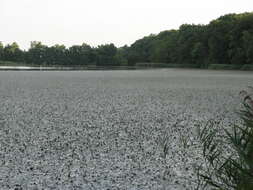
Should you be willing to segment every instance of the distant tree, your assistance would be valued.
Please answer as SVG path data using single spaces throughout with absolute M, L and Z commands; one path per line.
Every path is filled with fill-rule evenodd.
M 128 64 L 127 55 L 128 57 L 128 48 L 130 48 L 126 45 L 117 49 L 117 52 L 115 56 L 116 61 L 117 65 L 127 66 Z
M 130 49 L 127 56 L 127 61 L 129 66 L 133 66 L 139 61 L 140 63 L 141 59 L 137 51 L 136 51 L 131 48 Z
M 200 42 L 204 40 L 205 39 L 202 39 L 203 34 L 205 31 L 205 27 L 201 25 L 192 25 L 184 24 L 180 26 L 179 30 L 178 43 L 177 41 L 178 47 L 177 55 L 178 57 L 178 63 L 183 64 L 195 64 L 195 63 L 199 64 L 201 62 L 196 60 L 197 56 L 199 58 L 201 57 L 202 59 L 201 55 L 196 55 L 200 53 L 204 55 L 205 55 L 205 51 L 204 42 Z M 204 48 L 201 51 L 200 48 Z M 200 60 L 203 61 L 203 60 L 204 59 Z
M 80 65 L 82 61 L 81 60 L 81 53 L 82 55 L 81 47 L 77 45 L 73 45 L 75 46 L 70 47 L 68 51 L 68 55 L 70 62 L 71 65 Z
M 48 59 L 46 52 L 48 47 L 40 42 L 36 41 L 32 41 L 30 47 L 30 48 L 27 53 L 26 60 L 29 63 L 33 64 L 44 65 L 49 64 L 47 59 Z
M 198 65 L 202 67 L 202 68 L 206 68 L 207 67 L 206 62 L 207 50 L 203 43 L 201 42 L 196 42 L 193 46 L 191 53 L 191 55 L 193 63 Z
M 139 40 L 138 40 L 130 46 L 128 57 L 128 62 L 132 65 L 138 62 L 151 62 L 152 60 L 152 54 L 154 50 L 154 45 L 156 37 L 157 36 L 152 34 L 150 35 Z
M 207 25 L 196 25 L 184 24 L 180 26 L 179 30 L 164 31 L 156 35 L 150 35 L 134 42 L 128 49 L 127 59 L 129 64 L 133 65 L 138 62 L 161 62 L 165 63 L 190 64 L 196 64 L 202 67 L 206 68 L 208 64 L 240 64 L 240 65 L 252 63 L 252 49 L 253 13 L 245 13 L 241 14 L 230 14 L 222 16 L 212 21 Z
M 0 60 L 3 60 L 4 59 L 3 55 L 4 51 L 4 47 L 1 41 L 0 44 Z
M 244 49 L 242 47 L 238 46 L 239 47 L 235 47 L 228 50 L 228 54 L 230 59 L 230 63 L 235 65 L 238 64 L 242 64 L 240 65 L 246 64 L 246 57 Z
M 67 48 L 63 45 L 56 45 L 49 47 L 39 42 L 35 41 L 31 42 L 31 47 L 27 52 L 20 49 L 17 43 L 8 44 L 4 47 L 0 42 L 0 59 L 19 62 L 24 61 L 28 63 L 40 65 L 89 65 L 94 64 L 102 66 L 121 65 L 134 65 L 139 62 L 152 63 L 183 64 L 194 64 L 205 69 L 210 64 L 235 64 L 239 65 L 249 64 L 253 64 L 253 13 L 244 13 L 242 14 L 229 14 L 222 16 L 206 25 L 182 24 L 178 30 L 173 30 L 163 31 L 156 35 L 152 34 L 134 42 L 130 47 L 126 46 L 118 48 L 111 44 L 100 45 L 94 48 L 86 44 L 77 45 Z
M 232 64 L 239 64 L 243 65 L 248 63 L 248 55 L 247 51 L 249 50 L 250 45 L 248 45 L 248 42 L 250 42 L 250 36 L 252 36 L 251 32 L 253 29 L 253 14 L 245 13 L 243 14 L 234 14 L 232 15 L 233 19 L 233 27 L 232 27 L 230 32 L 229 33 L 230 37 L 229 42 L 229 52 L 228 50 L 230 60 Z
M 166 50 L 168 53 L 168 58 L 167 62 L 170 63 L 174 63 L 174 64 L 179 62 L 179 43 L 178 45 L 179 32 L 176 30 L 171 30 L 170 33 L 171 33 L 169 38 L 166 40 L 166 44 L 167 50 Z
M 63 45 L 59 45 L 57 44 L 51 47 L 47 47 L 45 53 L 44 62 L 48 65 L 67 65 L 68 63 L 67 54 L 67 50 L 65 46 Z
M 163 31 L 157 35 L 156 40 L 154 42 L 153 53 L 152 51 L 151 57 L 151 61 L 153 62 L 166 63 L 170 62 L 169 53 L 169 46 L 171 45 L 170 41 L 172 38 L 172 36 L 174 31 Z
M 251 33 L 248 31 L 244 31 L 243 34 L 243 38 L 242 36 L 243 41 L 244 53 L 245 51 L 246 57 L 246 63 L 249 64 L 253 64 L 253 29 Z
M 23 51 L 21 50 L 16 42 L 11 43 L 13 44 L 8 44 L 4 47 L 3 52 L 3 59 L 7 61 L 22 62 L 24 57 L 23 56 Z
M 108 66 L 118 65 L 116 58 L 117 50 L 117 48 L 113 45 L 115 44 L 107 44 L 105 45 L 101 45 L 96 48 L 97 61 L 96 62 L 98 66 L 103 66 L 107 65 Z
M 208 26 L 208 32 L 209 36 L 210 36 L 208 40 L 209 54 L 209 62 L 212 64 L 230 64 L 231 62 L 231 58 L 229 55 L 229 51 L 231 51 L 231 40 L 230 42 L 231 36 L 231 32 L 234 27 L 235 27 L 236 23 L 236 20 L 233 13 L 228 15 L 222 16 L 215 20 L 211 22 Z
M 90 46 L 84 43 L 81 46 L 77 45 L 75 45 L 69 48 L 68 53 L 68 57 L 71 65 L 87 65 L 94 64 L 96 60 L 95 53 L 94 49 Z
M 83 43 L 81 47 L 82 51 L 81 61 L 85 64 L 89 65 L 91 64 L 95 64 L 96 58 L 95 51 L 92 47 L 85 43 Z

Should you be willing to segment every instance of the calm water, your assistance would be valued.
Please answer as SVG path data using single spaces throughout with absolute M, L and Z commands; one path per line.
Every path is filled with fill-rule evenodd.
M 197 180 L 192 166 L 201 163 L 202 159 L 197 145 L 196 134 L 196 123 L 221 116 L 224 126 L 237 118 L 234 112 L 240 106 L 239 92 L 253 84 L 253 72 L 231 71 L 218 71 L 175 69 L 156 69 L 158 70 L 112 71 L 4 71 L 0 72 L 0 189 L 49 189 L 175 189 L 180 190 L 195 189 L 195 184 L 185 179 Z M 169 148 L 167 156 L 163 156 L 163 143 L 165 138 Z M 190 139 L 186 149 L 182 143 L 182 139 Z

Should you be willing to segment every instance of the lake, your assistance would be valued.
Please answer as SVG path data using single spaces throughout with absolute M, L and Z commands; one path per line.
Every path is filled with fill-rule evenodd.
M 0 157 L 0 183 L 1 189 L 11 189 L 19 186 L 25 189 L 164 189 L 193 189 L 196 185 L 187 179 L 195 180 L 194 167 L 202 161 L 196 134 L 196 124 L 207 121 L 214 118 L 222 120 L 223 125 L 228 125 L 238 119 L 234 111 L 240 108 L 240 101 L 239 92 L 253 85 L 253 72 L 174 69 L 155 69 L 157 70 L 108 71 L 0 71 Z M 164 142 L 169 146 L 166 156 L 163 151 Z

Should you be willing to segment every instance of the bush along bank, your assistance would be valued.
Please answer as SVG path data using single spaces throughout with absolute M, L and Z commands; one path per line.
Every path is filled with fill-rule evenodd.
M 197 167 L 198 183 L 198 189 L 208 189 L 227 190 L 253 190 L 253 117 L 253 98 L 252 96 L 253 88 L 249 88 L 250 92 L 244 91 L 240 93 L 243 98 L 243 109 L 238 114 L 243 124 L 235 124 L 230 127 L 221 126 L 222 131 L 216 128 L 219 122 L 212 121 L 202 128 L 199 128 L 199 134 L 198 136 L 202 145 L 203 155 L 205 161 L 204 165 Z

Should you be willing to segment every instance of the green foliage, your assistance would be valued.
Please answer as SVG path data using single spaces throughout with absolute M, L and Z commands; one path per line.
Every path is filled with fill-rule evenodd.
M 95 62 L 96 58 L 95 54 L 95 50 L 90 46 L 84 43 L 81 46 L 75 45 L 69 48 L 69 50 L 67 52 L 67 58 L 65 59 L 69 60 L 69 63 L 66 64 L 75 65 L 93 65 Z
M 116 56 L 117 52 L 117 48 L 113 45 L 115 44 L 107 44 L 105 45 L 101 45 L 96 48 L 96 52 L 97 58 L 96 62 L 98 66 L 102 66 L 105 65 L 109 66 L 118 65 Z
M 173 30 L 163 31 L 156 35 L 152 34 L 136 41 L 130 47 L 126 46 L 118 48 L 111 44 L 107 44 L 96 47 L 92 47 L 86 44 L 77 45 L 67 48 L 63 45 L 56 45 L 49 47 L 37 41 L 31 42 L 31 47 L 27 52 L 20 50 L 16 43 L 6 45 L 5 48 L 0 42 L 0 60 L 9 61 L 24 62 L 35 65 L 46 65 L 85 66 L 89 65 L 104 66 L 133 66 L 140 63 L 159 63 L 157 64 L 149 64 L 150 67 L 157 66 L 165 67 L 162 63 L 168 64 L 172 67 L 171 63 L 180 67 L 195 65 L 194 68 L 232 69 L 237 69 L 245 65 L 253 64 L 253 13 L 244 13 L 242 14 L 230 14 L 222 16 L 206 25 L 182 24 L 178 30 Z M 247 65 L 243 69 L 249 68 Z
M 151 55 L 154 49 L 154 40 L 156 37 L 155 35 L 152 35 L 145 37 L 142 39 L 138 40 L 133 44 L 130 46 L 129 51 L 128 58 L 128 62 L 133 65 L 134 64 L 138 62 L 151 62 Z
M 136 63 L 136 66 L 139 67 L 164 67 L 164 68 L 168 67 L 168 64 L 164 63 Z
M 178 49 L 179 63 L 184 64 L 184 63 L 188 63 L 192 64 L 194 63 L 199 64 L 198 58 L 202 62 L 201 58 L 205 58 L 205 51 L 204 42 L 201 42 L 201 38 L 203 34 L 204 28 L 204 26 L 200 25 L 187 25 L 185 24 L 180 27 L 179 31 L 179 35 L 178 44 L 179 44 Z
M 135 63 L 146 62 L 150 63 L 155 62 L 182 64 L 194 64 L 202 68 L 206 68 L 211 64 L 223 65 L 225 64 L 230 65 L 237 65 L 252 64 L 253 58 L 253 25 L 252 21 L 253 13 L 246 13 L 242 14 L 229 14 L 212 21 L 207 25 L 195 25 L 183 24 L 178 30 L 164 31 L 156 35 L 152 35 L 139 40 L 130 46 L 128 60 L 133 64 Z M 226 66 L 227 69 L 234 69 L 234 66 L 230 67 Z M 222 70 L 222 66 L 218 68 Z M 237 69 L 241 67 L 236 67 Z
M 253 71 L 253 64 L 245 64 L 247 65 L 243 65 L 241 68 L 241 70 Z
M 246 64 L 242 65 L 236 64 L 230 65 L 232 64 L 210 64 L 209 66 L 208 64 L 208 69 L 215 70 L 239 70 L 252 71 L 253 69 L 253 64 Z
M 210 63 L 213 64 L 230 64 L 230 59 L 228 53 L 230 49 L 230 41 L 233 36 L 231 36 L 231 31 L 234 27 L 236 25 L 235 20 L 237 19 L 233 18 L 236 16 L 233 14 L 227 14 L 229 15 L 222 16 L 219 18 L 211 22 L 207 27 L 207 32 L 209 35 L 207 36 L 208 46 L 208 58 Z
M 6 61 L 1 61 L 0 59 L 0 66 L 23 66 L 28 65 L 22 62 L 18 62 Z
M 23 61 L 24 57 L 23 56 L 23 51 L 21 50 L 16 42 L 14 42 L 14 43 L 6 45 L 3 49 L 2 55 L 3 59 L 1 60 L 16 61 Z
M 0 44 L 0 60 L 4 59 L 3 58 L 4 47 L 1 41 Z
M 194 63 L 196 63 L 194 64 L 203 67 L 201 68 L 206 68 L 205 62 L 206 63 L 205 59 L 206 55 L 207 57 L 206 48 L 202 42 L 196 42 L 193 46 L 192 50 L 191 51 L 191 55 L 193 62 Z
M 223 132 L 215 128 L 219 123 L 211 121 L 202 129 L 199 128 L 199 136 L 203 149 L 203 155 L 205 159 L 204 168 L 203 166 L 199 167 L 197 171 L 199 181 L 198 185 L 199 189 L 203 189 L 232 190 L 253 190 L 253 118 L 253 103 L 252 94 L 245 91 L 240 93 L 243 97 L 243 109 L 238 113 L 243 123 L 238 125 L 233 125 L 232 128 L 227 128 L 223 127 Z
M 253 64 L 253 28 L 250 33 L 250 31 L 243 31 L 242 42 L 243 40 L 243 47 L 245 51 L 246 61 L 247 64 Z
M 223 64 L 210 64 L 208 67 L 208 69 L 217 70 L 237 70 L 241 69 L 242 66 L 240 65 Z
M 128 46 L 124 46 L 122 47 L 117 49 L 117 52 L 115 56 L 116 61 L 117 65 L 126 66 L 128 65 L 128 61 L 127 59 L 128 51 L 127 53 Z
M 136 63 L 136 67 L 152 67 L 150 68 L 154 67 L 155 69 L 155 67 L 162 68 L 197 68 L 200 66 L 193 64 L 179 64 L 163 63 Z
M 46 57 L 46 52 L 48 47 L 44 45 L 40 42 L 34 41 L 32 41 L 30 47 L 30 48 L 27 54 L 26 55 L 26 60 L 28 63 L 42 65 L 46 63 L 47 55 Z
M 177 46 L 177 42 L 178 32 L 175 30 L 171 30 L 169 31 L 164 31 L 158 34 L 156 38 L 157 38 L 153 43 L 153 50 L 151 53 L 151 57 L 150 57 L 152 62 L 163 63 L 176 62 L 176 52 L 175 50 Z M 173 50 L 175 51 L 172 51 Z

